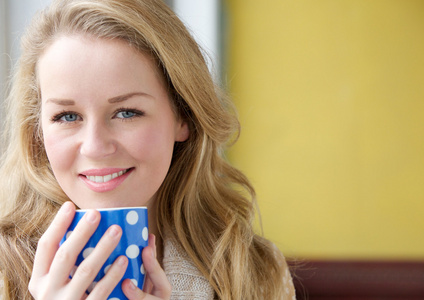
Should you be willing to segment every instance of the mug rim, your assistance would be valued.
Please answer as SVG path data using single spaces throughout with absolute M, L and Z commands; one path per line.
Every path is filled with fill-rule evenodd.
M 106 208 L 94 209 L 100 212 L 105 211 L 110 211 L 125 210 L 129 210 L 140 209 L 147 210 L 147 207 L 145 206 L 140 206 L 138 207 L 120 207 Z M 76 212 L 86 212 L 93 209 L 77 209 L 76 208 Z

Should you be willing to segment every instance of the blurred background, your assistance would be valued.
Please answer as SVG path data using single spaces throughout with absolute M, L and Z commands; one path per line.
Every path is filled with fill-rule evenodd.
M 387 297 L 424 299 L 424 113 L 424 1 L 420 0 L 222 0 L 171 0 L 167 3 L 179 14 L 208 54 L 210 68 L 214 75 L 228 90 L 238 109 L 242 128 L 240 139 L 227 154 L 232 163 L 246 173 L 256 188 L 265 236 L 275 242 L 290 261 L 297 261 L 294 271 L 303 285 L 301 298 L 307 296 L 312 300 L 314 291 L 324 300 L 325 293 L 337 298 L 337 283 L 341 291 L 354 285 L 354 281 L 365 290 L 373 291 L 370 281 L 385 285 Z M 0 0 L 0 47 L 1 55 L 0 76 L 3 84 L 18 52 L 18 39 L 24 25 L 35 11 L 50 1 Z M 390 289 L 396 282 L 404 284 L 395 291 Z M 333 291 L 324 291 L 323 285 L 333 285 Z
M 231 93 L 238 108 L 242 125 L 242 135 L 230 155 L 232 161 L 247 173 L 256 186 L 266 235 L 275 240 L 289 257 L 325 258 L 408 259 L 424 259 L 424 1 L 402 0 L 329 0 L 271 1 L 228 0 L 225 7 L 228 11 L 228 73 L 227 78 Z
M 298 283 L 298 298 L 333 299 L 424 299 L 424 147 L 424 1 L 418 0 L 268 0 L 264 1 L 242 0 L 227 0 L 224 7 L 227 14 L 225 79 L 239 111 L 242 128 L 240 139 L 229 154 L 231 161 L 248 175 L 256 187 L 265 235 L 275 242 L 289 259 L 298 261 L 297 275 L 304 286 Z

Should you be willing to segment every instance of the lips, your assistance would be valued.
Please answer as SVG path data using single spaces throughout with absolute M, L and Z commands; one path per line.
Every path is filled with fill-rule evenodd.
M 87 187 L 96 192 L 105 192 L 113 190 L 123 183 L 125 180 L 134 169 L 134 168 L 123 169 L 113 168 L 106 168 L 102 169 L 93 169 L 85 171 L 78 176 L 87 186 Z

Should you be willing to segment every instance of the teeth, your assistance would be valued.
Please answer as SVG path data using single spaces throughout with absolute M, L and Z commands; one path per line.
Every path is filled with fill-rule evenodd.
M 116 173 L 111 174 L 104 176 L 86 176 L 87 179 L 94 182 L 99 183 L 104 183 L 116 178 L 120 176 L 121 176 L 127 172 L 127 170 L 123 170 L 125 171 L 120 171 Z

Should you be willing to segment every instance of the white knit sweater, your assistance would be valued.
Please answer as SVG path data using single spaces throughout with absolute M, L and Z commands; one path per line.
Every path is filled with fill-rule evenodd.
M 214 291 L 206 278 L 201 273 L 194 264 L 186 252 L 176 243 L 170 239 L 164 238 L 164 253 L 163 266 L 167 277 L 172 287 L 172 291 L 171 300 L 210 300 L 217 299 Z M 284 260 L 281 267 L 284 268 L 284 276 L 282 279 L 282 283 L 284 287 L 284 294 L 281 300 L 296 300 L 295 290 L 290 272 L 286 262 Z M 275 247 L 275 251 L 279 251 L 277 247 Z
M 167 277 L 172 287 L 172 291 L 171 300 L 193 300 L 214 299 L 215 294 L 213 289 L 206 278 L 201 273 L 197 268 L 184 250 L 176 243 L 169 239 L 164 239 L 164 251 L 163 266 Z

